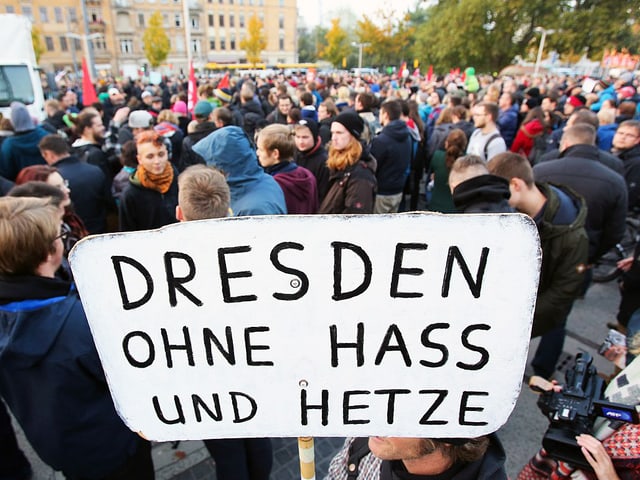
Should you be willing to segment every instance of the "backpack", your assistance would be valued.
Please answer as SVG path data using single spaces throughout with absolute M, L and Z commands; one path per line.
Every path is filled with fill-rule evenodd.
M 545 132 L 533 137 L 533 146 L 528 155 L 528 160 L 532 166 L 536 165 L 540 160 L 542 156 L 546 153 L 550 138 L 549 134 Z
M 485 161 L 488 161 L 488 149 L 491 142 L 497 138 L 501 137 L 501 133 L 494 133 L 494 134 L 490 136 L 485 144 L 484 149 L 484 157 Z

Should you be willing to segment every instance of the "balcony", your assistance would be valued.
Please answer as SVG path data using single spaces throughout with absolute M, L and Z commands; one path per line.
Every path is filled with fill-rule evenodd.
M 105 33 L 106 25 L 104 21 L 102 20 L 98 20 L 90 22 L 89 21 L 88 27 L 89 25 L 89 32 L 92 33 Z

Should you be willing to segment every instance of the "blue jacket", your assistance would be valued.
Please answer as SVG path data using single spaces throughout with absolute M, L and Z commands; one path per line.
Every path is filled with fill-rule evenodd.
M 143 440 L 128 429 L 116 413 L 80 300 L 74 288 L 68 282 L 42 277 L 24 277 L 0 278 L 0 393 L 23 429 L 30 443 L 44 462 L 67 475 L 89 478 L 101 478 L 121 467 L 137 449 Z
M 5 139 L 0 150 L 0 175 L 12 181 L 14 181 L 21 169 L 27 166 L 39 164 L 45 165 L 45 162 L 39 151 L 38 145 L 41 139 L 49 133 L 43 128 L 39 126 L 34 129 L 16 134 Z
M 508 148 L 510 148 L 515 138 L 518 127 L 518 105 L 516 104 L 507 109 L 506 111 L 500 110 L 497 122 L 496 122 L 502 136 Z
M 259 164 L 254 150 L 246 134 L 241 127 L 227 126 L 213 132 L 193 146 L 193 150 L 205 160 L 206 164 L 211 165 L 221 170 L 226 176 L 231 195 L 231 208 L 235 216 L 283 214 L 287 213 L 284 195 L 280 187 L 273 177 L 266 173 Z

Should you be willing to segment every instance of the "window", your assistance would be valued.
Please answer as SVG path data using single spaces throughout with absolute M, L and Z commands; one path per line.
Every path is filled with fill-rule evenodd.
M 279 50 L 284 50 L 285 39 L 284 38 L 284 34 L 280 34 L 279 39 Z
M 10 6 L 10 5 L 6 7 L 6 13 L 12 14 L 15 13 L 15 9 L 14 6 Z
M 68 51 L 68 42 L 66 37 L 64 36 L 60 36 L 59 39 L 60 47 L 61 51 L 66 52 Z
M 120 49 L 121 53 L 126 54 L 132 54 L 133 52 L 133 40 L 131 39 L 121 39 L 120 42 Z
M 33 14 L 33 12 L 31 6 L 23 6 L 25 5 L 21 6 L 22 14 L 28 18 L 32 22 L 34 21 Z
M 145 17 L 143 13 L 139 13 L 138 16 L 138 23 L 140 27 L 145 27 Z
M 164 14 L 162 15 L 163 21 L 163 26 L 164 28 L 168 28 L 169 26 L 169 18 L 168 14 Z
M 102 39 L 95 39 L 91 41 L 94 50 L 99 51 L 105 51 L 106 49 L 106 42 L 105 40 L 101 38 Z
M 54 12 L 55 22 L 60 24 L 63 23 L 64 23 L 63 12 L 61 7 L 54 7 Z
M 49 20 L 48 19 L 47 8 L 45 7 L 40 7 L 39 10 L 40 19 L 42 23 L 48 23 Z
M 279 5 L 280 7 L 284 7 L 284 0 L 279 0 Z
M 223 38 L 221 38 L 220 41 L 220 50 L 226 50 L 226 40 Z
M 175 27 L 180 28 L 182 25 L 182 21 L 181 14 L 175 14 L 174 21 Z
M 74 38 L 73 41 L 73 47 L 75 51 L 79 51 L 83 48 L 81 43 L 80 39 Z
M 224 27 L 224 16 L 225 15 L 221 14 L 219 16 L 219 27 Z
M 185 50 L 184 36 L 182 35 L 178 35 L 175 37 L 176 51 L 180 52 L 184 52 Z
M 199 54 L 201 51 L 201 44 L 200 39 L 191 39 L 191 52 Z
M 78 21 L 77 20 L 77 15 L 76 8 L 72 7 L 69 7 L 68 10 L 68 15 L 69 21 L 74 22 Z
M 238 0 L 238 5 L 244 5 L 244 0 Z
M 231 27 L 235 27 L 235 18 L 233 14 L 230 14 L 229 17 L 229 26 Z
M 279 16 L 279 27 L 280 29 L 284 29 L 284 16 L 285 15 L 281 14 Z
M 223 0 L 219 0 L 219 4 L 223 5 L 222 4 L 224 3 Z
M 216 44 L 215 39 L 209 39 L 209 49 L 211 50 L 215 50 L 216 48 Z
M 214 15 L 212 14 L 208 14 L 208 26 L 210 27 L 214 27 Z
M 258 0 L 258 6 L 264 6 L 264 0 Z
M 54 45 L 53 38 L 50 36 L 45 36 L 45 44 L 47 51 L 48 51 L 50 52 L 54 50 Z
M 191 18 L 190 16 L 190 21 L 192 29 L 197 30 L 199 30 L 200 29 L 199 16 L 192 16 Z
M 230 48 L 231 50 L 235 50 L 236 48 L 236 41 L 235 36 L 233 33 L 230 38 Z
M 239 17 L 239 27 L 241 28 L 245 28 L 245 18 L 243 14 L 240 14 Z

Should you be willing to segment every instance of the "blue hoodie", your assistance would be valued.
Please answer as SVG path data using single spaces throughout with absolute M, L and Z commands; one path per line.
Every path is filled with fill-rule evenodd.
M 235 216 L 286 214 L 287 210 L 282 190 L 274 178 L 265 172 L 259 164 L 254 150 L 244 130 L 236 126 L 227 126 L 213 132 L 193 146 L 193 150 L 204 159 L 207 165 L 212 165 L 224 173 L 231 192 L 231 208 Z

